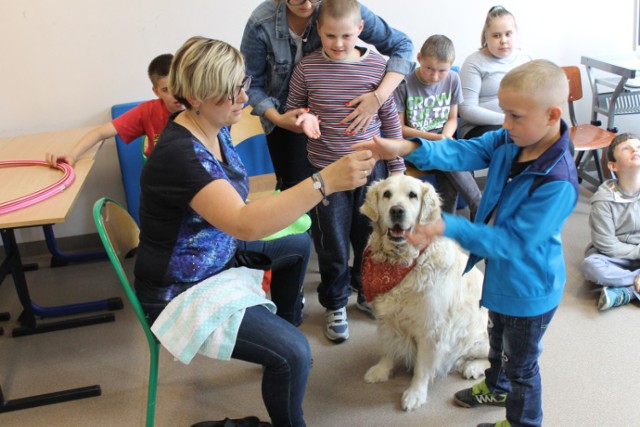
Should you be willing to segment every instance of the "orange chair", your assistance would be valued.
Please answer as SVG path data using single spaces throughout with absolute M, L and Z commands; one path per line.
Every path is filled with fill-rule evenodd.
M 569 96 L 568 100 L 569 108 L 569 114 L 572 126 L 570 130 L 570 138 L 573 143 L 576 154 L 576 166 L 578 173 L 578 177 L 580 181 L 584 180 L 598 187 L 606 178 L 610 178 L 611 174 L 607 166 L 606 149 L 611 143 L 616 134 L 602 128 L 589 124 L 578 124 L 575 113 L 574 102 L 583 98 L 580 69 L 576 66 L 567 66 L 562 68 L 566 75 L 569 82 Z M 594 163 L 597 173 L 597 179 L 586 171 L 586 168 L 592 159 Z M 599 150 L 603 151 L 599 158 Z

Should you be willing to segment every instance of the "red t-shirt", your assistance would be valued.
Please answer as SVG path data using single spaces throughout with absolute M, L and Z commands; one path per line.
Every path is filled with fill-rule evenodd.
M 144 102 L 133 108 L 127 112 L 113 120 L 112 123 L 121 139 L 127 144 L 141 136 L 147 136 L 148 144 L 145 150 L 145 155 L 149 155 L 160 135 L 167 123 L 170 113 L 161 99 L 156 99 Z

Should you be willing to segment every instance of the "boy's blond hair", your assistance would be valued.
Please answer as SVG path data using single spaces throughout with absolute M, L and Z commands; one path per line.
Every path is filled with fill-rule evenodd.
M 632 139 L 640 140 L 640 138 L 638 135 L 631 133 L 623 133 L 616 136 L 612 141 L 610 145 L 607 150 L 607 160 L 610 162 L 616 162 L 615 154 L 615 150 L 617 146 L 626 141 Z
M 562 108 L 567 101 L 569 93 L 569 87 L 567 78 L 563 70 L 551 61 L 541 59 L 530 61 L 515 68 L 508 72 L 503 78 L 500 85 L 500 90 L 508 89 L 520 92 L 525 92 L 537 101 L 540 107 L 545 109 L 556 106 Z
M 223 41 L 196 36 L 189 39 L 182 45 L 176 53 L 172 62 L 169 77 L 169 89 L 176 99 L 189 109 L 193 106 L 188 102 L 188 98 L 202 102 L 211 99 L 215 100 L 219 103 L 223 102 L 232 94 L 242 78 L 244 71 L 244 60 L 240 51 Z
M 318 26 L 322 25 L 325 18 L 330 17 L 336 19 L 353 18 L 355 24 L 359 25 L 362 19 L 360 5 L 357 0 L 323 0 L 320 4 L 317 20 Z
M 420 55 L 424 58 L 431 57 L 440 62 L 445 62 L 452 64 L 455 59 L 455 49 L 452 41 L 444 35 L 437 34 L 429 37 L 423 44 L 420 51 Z

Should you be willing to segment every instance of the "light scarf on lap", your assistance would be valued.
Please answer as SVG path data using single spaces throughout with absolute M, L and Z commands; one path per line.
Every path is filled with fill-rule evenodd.
M 175 297 L 164 309 L 150 328 L 161 343 L 172 355 L 183 363 L 188 365 L 197 353 L 220 360 L 229 360 L 234 348 L 238 331 L 246 308 L 258 305 L 264 305 L 275 314 L 276 308 L 272 301 L 267 299 L 261 285 L 264 271 L 240 267 L 226 270 L 203 281 Z

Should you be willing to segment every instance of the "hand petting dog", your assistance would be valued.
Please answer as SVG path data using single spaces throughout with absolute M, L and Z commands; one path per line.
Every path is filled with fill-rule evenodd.
M 417 224 L 413 227 L 411 232 L 407 236 L 408 241 L 415 246 L 422 248 L 428 246 L 435 238 L 443 235 L 446 226 L 442 219 L 436 219 L 433 223 L 427 224 Z

